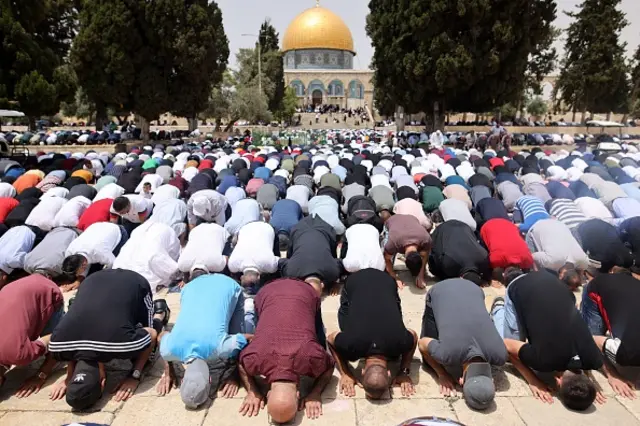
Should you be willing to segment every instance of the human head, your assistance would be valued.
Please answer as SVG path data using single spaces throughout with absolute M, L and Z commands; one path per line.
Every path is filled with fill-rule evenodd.
M 558 276 L 572 291 L 577 289 L 582 283 L 582 279 L 581 275 L 575 268 L 574 264 L 568 262 L 561 267 L 558 272 Z
M 468 406 L 476 410 L 485 410 L 490 406 L 495 397 L 495 387 L 492 376 L 490 364 L 478 358 L 478 362 L 470 362 L 464 365 L 464 370 L 463 395 Z
M 241 277 L 240 282 L 243 287 L 249 287 L 258 284 L 260 279 L 260 275 L 259 271 L 253 268 L 246 268 L 243 272 Z
M 67 386 L 66 399 L 67 403 L 74 409 L 79 410 L 84 410 L 94 405 L 101 398 L 106 381 L 106 374 L 103 364 L 93 361 L 85 361 L 81 360 L 76 363 L 71 380 Z
M 379 214 L 383 221 L 386 222 L 391 216 L 391 212 L 390 214 L 389 210 L 382 210 Z
M 289 237 L 286 233 L 282 232 L 278 234 L 278 239 L 279 249 L 282 253 L 282 251 L 286 251 L 288 250 L 290 245 L 290 241 Z
M 363 377 L 362 384 L 368 398 L 373 399 L 380 399 L 389 388 L 390 382 L 389 372 L 385 366 L 376 363 L 365 367 L 363 371 Z
M 143 191 L 146 193 L 150 193 L 152 188 L 150 183 L 149 182 L 145 182 L 143 186 Z
M 62 282 L 67 283 L 72 283 L 76 281 L 81 277 L 85 277 L 88 271 L 89 267 L 87 259 L 83 255 L 79 254 L 75 254 L 69 256 L 64 259 L 62 266 Z
M 275 423 L 287 423 L 294 419 L 296 415 L 298 404 L 298 394 L 296 384 L 292 382 L 276 381 L 271 384 L 271 387 L 267 400 L 267 412 Z
M 405 254 L 405 263 L 412 276 L 414 277 L 418 276 L 422 267 L 422 258 L 417 251 L 411 251 Z
M 518 267 L 513 266 L 506 268 L 504 271 L 503 277 L 503 281 L 506 286 L 510 285 L 511 282 L 520 276 L 524 274 L 522 270 Z
M 113 210 L 120 214 L 127 214 L 131 206 L 130 201 L 127 197 L 123 196 L 115 198 L 112 205 Z
M 209 272 L 207 268 L 203 265 L 194 265 L 191 269 L 189 276 L 189 280 L 192 281 L 200 276 L 209 274 Z
M 504 272 L 505 272 L 503 268 L 494 268 L 492 271 L 492 278 L 491 276 L 492 281 L 496 281 L 496 282 L 504 284 Z
M 208 400 L 210 391 L 211 383 L 209 369 L 206 361 L 199 359 L 193 359 L 186 363 L 185 368 L 184 377 L 180 386 L 180 396 L 187 409 L 196 409 Z
M 324 288 L 324 283 L 321 278 L 314 276 L 310 276 L 305 279 L 305 281 L 309 284 L 315 289 L 319 296 L 321 296 Z
M 469 270 L 469 271 L 464 272 L 461 277 L 462 278 L 470 281 L 479 286 L 482 286 L 483 282 L 484 282 L 482 277 L 478 272 L 473 270 Z
M 558 396 L 561 402 L 569 409 L 577 411 L 583 411 L 590 407 L 595 399 L 597 391 L 595 385 L 587 375 L 580 373 L 576 373 L 569 371 L 565 371 L 560 380 L 560 384 Z

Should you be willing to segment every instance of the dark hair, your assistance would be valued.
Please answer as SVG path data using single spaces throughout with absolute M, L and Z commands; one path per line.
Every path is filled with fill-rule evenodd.
M 380 365 L 372 365 L 364 370 L 362 384 L 363 388 L 371 399 L 380 399 L 389 388 L 389 379 L 387 369 Z
M 439 209 L 437 209 L 431 213 L 431 218 L 433 223 L 443 223 L 444 221 L 442 214 Z
M 130 202 L 128 198 L 123 196 L 116 198 L 113 202 L 112 206 L 115 211 L 117 212 L 121 212 L 126 209 L 130 206 Z
M 579 272 L 575 268 L 575 266 L 571 263 L 567 263 L 559 269 L 559 272 L 562 276 L 562 280 L 565 284 L 571 288 L 575 288 L 579 287 L 582 283 L 581 277 Z
M 289 248 L 290 244 L 290 240 L 288 235 L 284 233 L 279 233 L 278 235 L 278 239 L 279 249 L 282 253 L 282 251 L 287 251 Z
M 143 185 L 143 187 L 147 186 L 151 186 L 151 183 L 149 182 L 145 182 Z
M 76 279 L 78 269 L 82 266 L 86 259 L 82 255 L 78 254 L 74 254 L 69 256 L 64 259 L 62 266 L 62 274 L 59 279 L 61 283 L 73 283 Z
M 419 253 L 414 251 L 406 255 L 405 259 L 405 263 L 412 276 L 415 277 L 419 274 L 422 267 L 422 258 Z
M 494 268 L 492 271 L 492 280 L 497 281 L 504 284 L 504 275 L 503 275 L 505 271 L 503 268 Z
M 596 397 L 596 389 L 595 385 L 590 378 L 583 374 L 575 374 L 577 375 L 565 376 L 559 389 L 559 398 L 566 407 L 572 410 L 579 411 L 583 411 L 589 408 L 592 404 Z
M 506 268 L 504 272 L 504 284 L 507 286 L 514 280 L 520 276 L 524 274 L 521 268 L 513 266 Z
M 462 278 L 470 281 L 474 283 L 479 286 L 483 285 L 483 280 L 480 274 L 476 271 L 467 271 L 462 274 Z
M 189 282 L 192 281 L 201 276 L 209 274 L 208 273 L 208 272 L 202 269 L 196 269 L 190 274 L 189 278 Z

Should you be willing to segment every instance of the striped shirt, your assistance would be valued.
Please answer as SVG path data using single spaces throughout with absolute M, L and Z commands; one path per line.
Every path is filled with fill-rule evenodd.
M 573 201 L 568 199 L 556 199 L 546 203 L 550 214 L 556 218 L 570 229 L 574 228 L 587 220 L 587 218 Z
M 547 212 L 542 201 L 538 198 L 534 196 L 530 195 L 526 195 L 519 198 L 516 203 L 516 209 L 521 211 L 524 220 L 531 216 L 542 214 L 548 216 Z

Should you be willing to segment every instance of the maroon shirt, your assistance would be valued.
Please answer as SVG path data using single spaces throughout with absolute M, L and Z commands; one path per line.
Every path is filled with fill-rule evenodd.
M 276 381 L 298 382 L 301 376 L 317 378 L 334 365 L 332 359 L 317 341 L 315 323 L 316 314 L 320 306 L 320 298 L 310 285 L 302 281 L 287 278 L 273 281 L 260 290 L 255 299 L 256 314 L 259 318 L 253 341 L 240 353 L 240 362 L 250 376 L 264 375 L 269 383 Z
M 44 344 L 37 340 L 54 312 L 58 310 L 64 303 L 63 295 L 58 286 L 53 282 L 41 275 L 35 274 L 5 285 L 0 292 L 0 323 L 2 327 L 0 334 L 0 365 L 27 365 L 46 353 L 46 348 Z

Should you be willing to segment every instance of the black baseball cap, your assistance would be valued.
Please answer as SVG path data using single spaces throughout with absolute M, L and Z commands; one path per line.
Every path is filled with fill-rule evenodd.
M 70 382 L 67 387 L 66 400 L 69 405 L 74 409 L 79 410 L 84 410 L 94 405 L 102 397 L 102 391 L 100 374 L 98 362 L 92 361 L 78 361 L 75 368 Z

